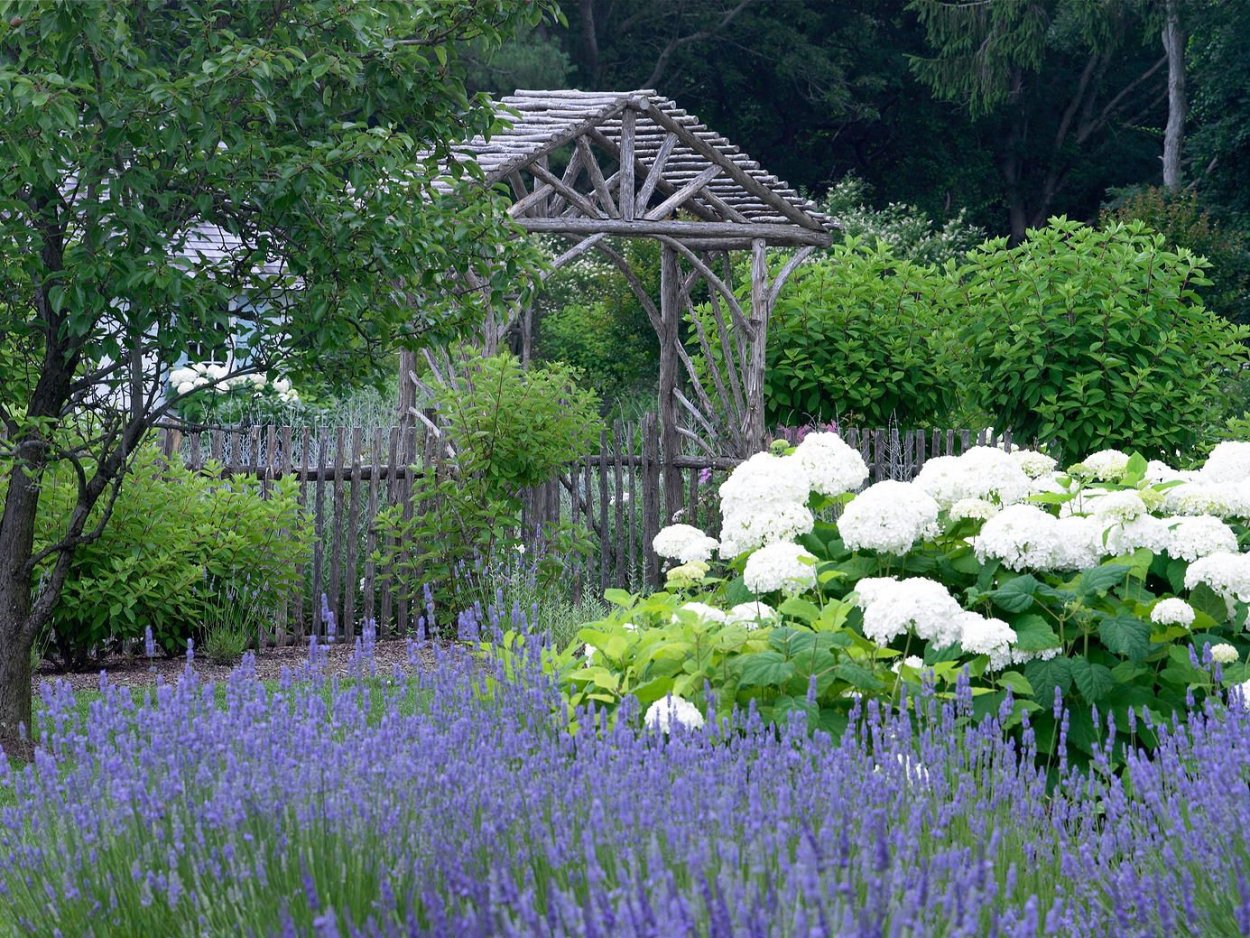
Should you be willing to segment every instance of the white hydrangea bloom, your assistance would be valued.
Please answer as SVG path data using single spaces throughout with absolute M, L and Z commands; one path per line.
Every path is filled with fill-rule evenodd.
M 979 520 L 987 520 L 999 512 L 1000 508 L 992 502 L 981 498 L 967 498 L 961 499 L 950 506 L 949 516 L 952 521 L 956 521 L 968 519 Z
M 1033 450 L 1017 449 L 1010 454 L 1024 473 L 1031 479 L 1035 480 L 1050 474 L 1055 470 L 1057 463 L 1053 458 L 1043 453 Z
M 868 478 L 869 470 L 860 453 L 848 445 L 836 433 L 818 432 L 808 434 L 797 446 L 791 458 L 797 460 L 804 468 L 810 481 L 810 489 L 827 496 L 835 496 L 858 489 Z
M 1057 519 L 1052 530 L 1053 542 L 1053 559 L 1050 567 L 1041 569 L 1066 570 L 1080 570 L 1098 565 L 1107 553 L 1104 536 L 1107 526 L 1104 520 L 1093 517 L 1074 516 Z
M 1187 628 L 1191 626 L 1195 618 L 1195 611 L 1191 605 L 1182 599 L 1173 597 L 1160 600 L 1151 609 L 1150 617 L 1152 622 L 1162 625 L 1180 625 Z
M 1230 552 L 1223 552 L 1202 557 L 1189 564 L 1185 574 L 1185 587 L 1191 590 L 1200 584 L 1205 584 L 1218 594 L 1227 598 L 1234 598 L 1243 602 L 1250 602 L 1250 555 Z
M 781 591 L 788 594 L 794 594 L 816 586 L 815 557 L 799 545 L 787 542 L 780 542 L 765 546 L 751 554 L 746 563 L 743 575 L 745 584 L 753 593 L 760 594 Z
M 1250 483 L 1205 482 L 1200 480 L 1179 484 L 1164 492 L 1164 510 L 1173 515 L 1211 515 L 1222 518 L 1235 518 L 1250 517 Z
M 1070 471 L 1076 474 L 1088 474 L 1102 482 L 1112 482 L 1120 480 L 1125 474 L 1130 457 L 1121 451 L 1113 449 L 1104 449 L 1088 456 L 1079 463 L 1071 467 Z
M 910 655 L 896 661 L 890 666 L 893 672 L 898 673 L 903 666 L 916 670 L 924 670 L 924 661 L 920 656 Z
M 932 496 L 942 508 L 948 508 L 958 501 L 975 498 L 993 500 L 1005 506 L 1020 501 L 1029 494 L 1031 482 L 1015 458 L 1001 449 L 977 445 L 957 457 L 936 457 L 927 461 L 915 478 L 914 484 Z
M 171 370 L 168 380 L 171 385 L 176 386 L 188 383 L 193 383 L 199 375 L 194 368 L 188 367 L 181 367 Z
M 644 722 L 647 728 L 666 733 L 671 732 L 674 726 L 679 725 L 688 729 L 701 729 L 704 725 L 704 717 L 697 707 L 692 703 L 679 696 L 668 696 L 651 704 L 644 716 Z
M 1020 571 L 1027 569 L 1047 570 L 1055 565 L 1059 551 L 1057 540 L 1057 519 L 1034 505 L 1019 504 L 1008 507 L 985 523 L 979 536 L 971 540 L 978 560 L 984 563 L 990 559 L 999 560 L 1010 569 Z
M 765 603 L 756 601 L 743 603 L 733 606 L 728 612 L 726 622 L 732 625 L 740 625 L 749 630 L 755 630 L 759 625 L 776 621 L 778 617 L 777 611 Z
M 943 584 L 927 578 L 916 577 L 900 580 L 892 577 L 862 578 L 856 585 L 857 605 L 863 610 L 864 636 L 882 646 L 911 629 L 918 637 L 930 641 L 937 647 L 949 646 L 959 641 L 962 609 Z
M 1171 556 L 1191 562 L 1205 556 L 1218 553 L 1236 553 L 1238 548 L 1237 536 L 1231 528 L 1217 517 L 1203 515 L 1181 518 L 1171 526 L 1166 550 Z
M 933 498 L 914 484 L 891 480 L 887 480 L 872 485 L 857 496 L 847 505 L 837 523 L 839 531 L 846 546 L 852 550 L 869 549 L 892 554 L 905 554 L 919 541 L 938 534 L 939 505 Z
M 725 624 L 728 615 L 722 610 L 701 602 L 688 602 L 681 606 L 680 610 L 693 613 L 701 620 Z M 675 614 L 672 622 L 680 622 L 679 616 Z
M 710 560 L 713 552 L 718 548 L 719 542 L 694 526 L 683 524 L 676 524 L 663 527 L 653 539 L 653 547 L 659 556 L 677 560 L 683 564 L 693 561 L 705 562 Z
M 582 649 L 584 657 L 588 663 L 593 659 L 596 649 L 590 643 L 584 644 Z
M 1124 522 L 1130 521 L 1146 513 L 1147 507 L 1139 492 L 1128 490 L 1121 490 L 1102 494 L 1091 500 L 1087 509 L 1099 516 Z
M 1250 679 L 1232 687 L 1229 694 L 1230 698 L 1230 702 L 1234 701 L 1239 704 L 1244 708 L 1250 709 Z
M 1250 442 L 1238 441 L 1225 441 L 1216 445 L 1199 471 L 1201 477 L 1212 482 L 1221 483 L 1235 483 L 1250 482 Z
M 1238 661 L 1240 657 L 1235 647 L 1227 643 L 1218 643 L 1210 647 L 1211 660 L 1222 665 L 1231 664 Z
M 957 618 L 960 632 L 959 643 L 964 650 L 972 654 L 984 654 L 990 656 L 989 670 L 1001 670 L 1011 663 L 1010 647 L 1017 639 L 1017 633 L 1003 620 L 984 616 L 975 612 L 964 612 Z
M 1142 547 L 1156 553 L 1160 553 L 1166 550 L 1171 540 L 1171 531 L 1166 521 L 1146 514 L 1127 522 L 1111 524 L 1104 533 L 1106 552 L 1113 555 L 1129 554 Z
M 761 451 L 736 467 L 719 488 L 723 513 L 730 513 L 742 506 L 754 506 L 760 504 L 805 503 L 811 490 L 809 477 L 801 461 Z
M 193 381 L 188 381 L 177 384 L 176 389 L 177 394 L 182 395 L 190 394 L 192 392 L 199 386 Z
M 762 504 L 751 510 L 744 508 L 724 515 L 721 532 L 720 555 L 726 558 L 733 558 L 756 548 L 783 541 L 791 541 L 813 529 L 815 519 L 811 511 L 802 504 L 792 503 L 775 504 Z
M 1196 472 L 1176 469 L 1159 460 L 1150 460 L 1148 463 L 1145 478 L 1148 483 L 1157 484 L 1175 481 L 1192 481 L 1196 476 Z
M 1063 649 L 1060 647 L 1056 647 L 1037 651 L 1027 651 L 1016 649 L 1011 650 L 1009 657 L 1009 663 L 1013 665 L 1020 665 L 1032 660 L 1049 660 L 1056 657 L 1062 653 Z

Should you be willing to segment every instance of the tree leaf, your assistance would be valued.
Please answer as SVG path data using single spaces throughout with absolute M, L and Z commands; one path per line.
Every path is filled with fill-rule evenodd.
M 1017 636 L 1014 647 L 1022 651 L 1040 651 L 1058 647 L 1061 643 L 1059 637 L 1043 617 L 1035 614 L 1012 617 L 1010 624 Z

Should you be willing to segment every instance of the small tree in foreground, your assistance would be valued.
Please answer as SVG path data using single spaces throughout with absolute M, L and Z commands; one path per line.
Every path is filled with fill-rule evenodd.
M 461 40 L 494 41 L 551 9 L 550 3 L 507 0 L 345 3 L 328 0 L 276 0 L 261 4 L 199 0 L 55 4 L 0 0 L 0 364 L 0 436 L 0 741 L 13 739 L 31 719 L 31 647 L 53 612 L 77 547 L 98 536 L 140 441 L 179 397 L 168 384 L 169 365 L 230 335 L 241 307 L 252 310 L 243 346 L 224 361 L 214 383 L 273 370 L 345 382 L 369 373 L 400 343 L 428 342 L 459 333 L 474 323 L 479 309 L 513 286 L 527 263 L 496 199 L 479 189 L 441 198 L 432 180 L 452 141 L 490 129 L 495 117 L 484 100 L 466 97 L 454 56 Z M 77 490 L 61 538 L 37 552 L 35 537 L 43 474 L 67 463 Z M 477 273 L 482 288 L 456 302 L 440 303 L 451 275 Z

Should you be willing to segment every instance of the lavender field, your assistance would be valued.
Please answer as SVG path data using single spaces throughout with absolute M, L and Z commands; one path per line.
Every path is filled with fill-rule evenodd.
M 332 682 L 309 670 L 267 688 L 243 665 L 223 689 L 200 685 L 191 676 L 142 699 L 106 684 L 84 714 L 67 688 L 45 692 L 40 749 L 34 763 L 0 768 L 0 934 L 81 935 L 863 935 L 1237 935 L 1250 931 L 1250 711 L 1211 703 L 1178 732 L 1157 728 L 1163 742 L 1152 757 L 1130 757 L 1122 774 L 1097 757 L 1088 770 L 1036 764 L 1027 733 L 1021 753 L 992 720 L 972 723 L 967 695 L 940 703 L 931 693 L 917 697 L 901 716 L 880 715 L 871 704 L 843 739 L 811 738 L 800 721 L 778 730 L 745 713 L 735 724 L 661 734 L 637 730 L 637 719 L 567 733 L 560 696 L 536 676 L 508 680 L 460 658 L 413 677 L 371 675 L 366 655 L 357 678 Z

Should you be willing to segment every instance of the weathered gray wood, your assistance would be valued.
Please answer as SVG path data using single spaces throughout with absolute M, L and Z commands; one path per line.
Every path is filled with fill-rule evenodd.
M 634 134 L 637 112 L 631 108 L 623 112 L 621 118 L 621 135 L 619 147 L 621 174 L 620 188 L 618 193 L 620 218 L 624 221 L 633 221 L 635 216 L 635 200 L 636 194 L 635 181 Z
M 721 166 L 711 166 L 696 175 L 681 188 L 643 216 L 646 220 L 658 220 L 663 219 L 687 202 L 692 197 L 698 193 L 709 182 L 724 171 Z
M 555 196 L 561 197 L 576 207 L 590 219 L 607 217 L 606 212 L 599 210 L 591 201 L 541 166 L 535 165 L 530 168 L 536 177 L 552 187 Z M 558 209 L 558 204 L 552 204 L 549 210 L 554 214 Z
M 591 149 L 586 137 L 584 135 L 576 138 L 575 143 L 577 149 L 602 209 L 607 212 L 610 217 L 619 217 L 619 211 L 609 191 L 601 168 Z
M 643 479 L 642 488 L 642 518 L 643 522 L 642 541 L 644 580 L 645 586 L 660 587 L 659 559 L 654 550 L 653 541 L 659 529 L 660 507 L 660 469 L 659 436 L 654 415 L 649 413 L 644 415 L 642 427 L 642 443 L 643 447 L 642 462 Z
M 613 425 L 613 456 L 615 524 L 613 532 L 613 550 L 615 565 L 614 586 L 623 587 L 627 585 L 626 575 L 625 552 L 626 540 L 624 531 L 626 498 L 624 493 L 622 453 L 623 447 L 621 420 L 617 419 Z
M 363 440 L 363 430 L 358 427 L 352 427 L 350 448 L 351 478 L 346 527 L 347 535 L 344 586 L 344 598 L 342 632 L 343 640 L 350 643 L 354 636 L 357 593 L 360 589 L 358 574 L 358 558 L 360 531 L 361 476 Z
M 637 196 L 637 204 L 645 209 L 663 177 L 664 168 L 678 141 L 677 136 L 669 132 L 665 136 L 652 158 L 652 162 Z
M 680 239 L 690 237 L 764 240 L 768 244 L 778 246 L 797 246 L 810 245 L 825 247 L 830 243 L 830 236 L 826 233 L 802 230 L 789 226 L 771 224 L 638 219 L 631 222 L 624 219 L 594 218 L 536 218 L 523 216 L 517 219 L 522 228 L 533 233 L 589 235 L 597 232 L 626 237 L 653 237 L 664 236 Z
M 662 328 L 660 335 L 659 396 L 658 406 L 661 425 L 661 451 L 665 464 L 664 482 L 666 511 L 669 517 L 680 507 L 681 493 L 680 471 L 669 462 L 682 453 L 677 418 L 678 391 L 677 386 L 678 346 L 680 339 L 681 301 L 680 296 L 681 273 L 676 252 L 666 243 L 661 249 L 661 301 L 660 305 Z
M 322 577 L 324 562 L 325 506 L 325 488 L 323 480 L 327 459 L 325 434 L 317 433 L 317 465 L 319 476 L 315 484 L 313 565 L 312 580 L 312 614 L 313 634 L 319 636 L 323 634 L 324 623 L 320 598 L 323 587 Z

